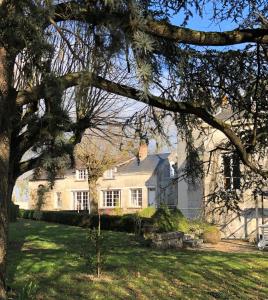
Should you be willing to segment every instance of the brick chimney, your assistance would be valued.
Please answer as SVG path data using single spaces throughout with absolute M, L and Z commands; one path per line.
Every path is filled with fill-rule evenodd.
M 138 160 L 141 161 L 145 159 L 147 157 L 148 153 L 148 146 L 146 142 L 145 141 L 141 141 L 138 154 Z

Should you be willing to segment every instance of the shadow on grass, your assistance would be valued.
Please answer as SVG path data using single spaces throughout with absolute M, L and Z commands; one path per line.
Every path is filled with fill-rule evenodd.
M 87 276 L 88 270 L 80 253 L 87 250 L 93 254 L 93 249 L 87 249 L 86 236 L 86 230 L 80 228 L 33 221 L 20 221 L 13 225 L 10 232 L 11 240 L 8 274 L 10 284 L 17 288 L 21 288 L 28 280 L 35 280 L 39 287 L 39 293 L 40 299 L 162 299 L 266 299 L 268 291 L 268 260 L 267 253 L 254 254 L 240 253 L 225 253 L 212 251 L 208 252 L 170 250 L 166 251 L 156 250 L 140 246 L 133 235 L 117 232 L 105 232 L 105 252 L 107 256 L 107 260 L 104 270 L 106 280 L 92 280 Z M 15 247 L 16 243 L 22 243 L 20 247 Z

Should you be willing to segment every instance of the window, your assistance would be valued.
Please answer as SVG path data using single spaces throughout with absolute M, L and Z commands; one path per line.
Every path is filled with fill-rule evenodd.
M 62 206 L 62 193 L 60 192 L 56 192 L 56 208 L 61 208 Z
M 170 173 L 169 171 L 170 178 L 173 178 L 175 176 L 175 172 L 176 164 L 172 161 L 170 161 L 169 164 L 169 169 Z
M 79 180 L 87 180 L 88 178 L 88 173 L 87 169 L 80 169 L 76 171 L 76 179 Z
M 113 179 L 114 178 L 114 174 L 113 169 L 109 169 L 105 171 L 103 175 L 104 178 L 107 179 Z
M 229 155 L 224 155 L 223 157 L 224 171 L 225 183 L 225 187 L 227 190 L 238 189 L 240 188 L 241 175 L 240 168 L 240 163 L 239 156 L 236 154 L 233 154 Z
M 89 210 L 89 195 L 88 191 L 76 191 L 78 192 L 74 192 L 74 204 L 75 210 Z
M 103 207 L 111 208 L 116 207 L 120 207 L 120 190 L 110 190 L 108 191 L 103 191 Z
M 136 189 L 131 189 L 130 208 L 131 207 L 142 207 L 142 189 L 140 188 Z

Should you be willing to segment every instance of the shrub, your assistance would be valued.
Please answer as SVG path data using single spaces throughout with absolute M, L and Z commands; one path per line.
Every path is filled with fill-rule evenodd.
M 221 235 L 219 230 L 216 226 L 210 225 L 211 226 L 207 226 L 204 230 L 202 236 L 205 243 L 209 243 L 216 244 L 221 240 Z
M 156 211 L 152 218 L 154 227 L 156 227 L 157 232 L 162 232 L 179 231 L 188 232 L 189 228 L 189 224 L 188 221 L 178 209 L 170 209 L 166 206 L 164 205 Z
M 150 218 L 156 213 L 156 208 L 154 207 L 148 207 L 146 208 L 145 208 L 138 212 L 138 215 L 139 217 Z
M 11 200 L 9 208 L 9 221 L 12 222 L 16 222 L 17 218 L 18 216 L 19 218 L 19 205 L 15 205 Z
M 189 223 L 189 233 L 194 234 L 196 236 L 201 237 L 205 229 L 206 229 L 212 225 L 204 221 L 200 220 L 191 220 Z
M 28 210 L 20 209 L 19 216 L 22 218 L 29 219 L 33 219 L 34 210 Z

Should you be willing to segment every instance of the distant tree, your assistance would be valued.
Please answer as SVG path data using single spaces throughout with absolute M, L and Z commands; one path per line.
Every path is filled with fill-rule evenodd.
M 155 108 L 170 111 L 176 122 L 178 128 L 188 143 L 192 143 L 191 134 L 194 128 L 200 127 L 202 121 L 223 132 L 239 155 L 241 160 L 249 169 L 263 177 L 267 177 L 267 172 L 256 162 L 255 155 L 263 154 L 267 143 L 267 48 L 268 40 L 267 17 L 267 1 L 240 0 L 234 1 L 141 0 L 76 0 L 64 1 L 0 0 L 0 226 L 0 298 L 6 298 L 5 283 L 8 223 L 7 212 L 15 182 L 18 176 L 44 163 L 53 174 L 57 168 L 58 157 L 72 152 L 75 145 L 79 143 L 86 128 L 101 128 L 104 124 L 114 121 L 116 111 L 123 111 L 118 106 L 119 99 L 110 95 L 102 102 L 95 102 L 96 96 L 103 91 L 136 100 L 150 107 L 149 111 L 159 128 L 165 112 L 155 115 Z M 205 19 L 204 9 L 212 10 L 210 22 L 218 23 L 225 21 L 233 22 L 235 29 L 223 32 L 207 32 L 192 30 L 186 27 L 189 20 L 193 15 Z M 251 128 L 226 123 L 214 116 L 226 95 L 234 112 L 244 111 L 244 119 L 252 124 Z M 211 47 L 226 46 L 244 44 L 240 49 L 218 51 Z M 26 160 L 22 160 L 23 155 L 30 150 L 37 154 Z M 182 15 L 181 26 L 173 24 Z M 103 111 L 103 106 L 108 103 L 110 108 Z
M 97 193 L 97 180 L 109 169 L 116 166 L 114 164 L 122 162 L 130 157 L 127 150 L 124 146 L 124 150 L 119 148 L 120 144 L 122 148 L 123 140 L 122 132 L 120 135 L 120 130 L 114 128 L 106 131 L 106 136 L 108 132 L 110 136 L 94 137 L 85 135 L 75 149 L 75 159 L 78 165 L 80 165 L 87 170 L 87 176 L 90 200 L 91 207 L 89 211 L 95 211 L 98 215 L 98 228 L 89 231 L 89 238 L 95 249 L 96 254 L 96 258 L 91 259 L 92 263 L 95 261 L 97 277 L 100 277 L 103 259 L 102 256 L 102 240 L 103 238 L 101 228 L 101 213 L 99 209 L 99 205 Z M 115 138 L 117 139 L 117 143 L 115 143 Z
M 97 191 L 97 180 L 103 176 L 104 172 L 113 167 L 118 163 L 122 162 L 130 157 L 126 145 L 122 146 L 124 142 L 121 129 L 118 130 L 110 128 L 105 133 L 109 133 L 109 136 L 102 136 L 94 137 L 91 135 L 85 135 L 80 142 L 75 148 L 74 154 L 76 162 L 78 165 L 87 170 L 87 177 L 89 189 L 90 196 L 91 202 L 96 206 L 92 208 L 98 209 L 98 202 L 96 193 Z M 120 144 L 122 149 L 119 148 Z

